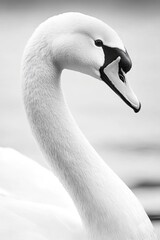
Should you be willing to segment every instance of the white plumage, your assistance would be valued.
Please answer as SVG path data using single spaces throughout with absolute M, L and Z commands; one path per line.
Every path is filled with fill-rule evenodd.
M 76 124 L 66 104 L 60 82 L 61 71 L 65 68 L 76 70 L 100 79 L 99 69 L 104 64 L 104 53 L 102 48 L 95 46 L 94 41 L 100 38 L 106 46 L 126 51 L 122 42 L 114 30 L 100 20 L 78 13 L 67 13 L 49 19 L 38 27 L 27 44 L 24 54 L 22 64 L 23 92 L 26 111 L 35 136 L 42 150 L 52 169 L 67 190 L 67 193 L 53 174 L 29 159 L 12 150 L 1 150 L 1 171 L 0 218 L 0 237 L 4 240 L 24 239 L 37 240 L 57 239 L 62 240 L 72 239 L 121 240 L 156 240 L 152 226 L 144 210 L 134 195 L 115 173 L 109 168 L 90 145 Z M 128 97 L 127 92 L 127 86 L 124 82 L 120 87 L 130 100 L 137 104 L 137 98 L 133 95 Z M 112 73 L 112 77 L 115 71 L 114 62 L 112 62 Z

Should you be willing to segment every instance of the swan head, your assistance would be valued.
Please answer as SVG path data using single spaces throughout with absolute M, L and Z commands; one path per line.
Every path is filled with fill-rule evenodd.
M 65 68 L 82 72 L 90 75 L 105 82 L 119 97 L 136 112 L 140 111 L 141 105 L 136 96 L 129 85 L 125 75 L 131 69 L 132 63 L 127 51 L 117 33 L 109 26 L 100 20 L 83 14 L 73 12 L 75 13 L 65 13 L 49 19 L 47 20 L 47 24 L 44 23 L 43 27 L 45 32 L 52 28 L 50 39 L 52 39 L 53 62 L 61 69 Z

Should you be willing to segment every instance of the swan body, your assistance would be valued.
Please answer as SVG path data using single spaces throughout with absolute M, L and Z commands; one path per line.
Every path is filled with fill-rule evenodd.
M 38 189 L 36 193 L 36 201 L 33 201 L 30 186 L 28 192 L 29 198 L 25 201 L 25 191 L 20 187 L 15 188 L 18 196 L 20 190 L 24 195 L 18 199 L 14 196 L 2 191 L 1 197 L 6 211 L 2 214 L 12 214 L 11 219 L 18 215 L 18 223 L 14 228 L 24 229 L 25 223 L 29 232 L 29 239 L 91 239 L 101 240 L 105 239 L 116 240 L 127 240 L 131 239 L 140 240 L 155 240 L 156 238 L 152 225 L 147 216 L 143 208 L 134 195 L 122 181 L 103 161 L 88 142 L 76 124 L 69 110 L 64 97 L 60 79 L 62 70 L 66 68 L 82 72 L 103 81 L 125 101 L 137 113 L 140 109 L 140 103 L 128 84 L 125 78 L 125 73 L 131 69 L 131 61 L 127 52 L 122 42 L 116 32 L 103 22 L 95 18 L 78 13 L 65 13 L 49 19 L 40 25 L 33 34 L 28 43 L 25 49 L 22 64 L 23 94 L 25 107 L 30 124 L 34 134 L 40 146 L 54 173 L 58 177 L 70 196 L 64 191 L 63 199 L 67 199 L 66 202 L 67 206 L 62 204 L 61 208 L 54 198 L 56 194 L 55 188 L 63 192 L 62 186 L 58 183 L 57 179 L 36 164 L 32 168 L 32 162 L 26 163 L 29 173 L 31 169 L 32 176 L 41 171 L 44 178 L 49 179 L 44 186 L 41 180 L 35 182 L 34 178 L 29 179 L 31 188 L 34 193 L 38 183 Z M 51 196 L 49 202 L 43 201 L 45 189 Z M 61 195 L 57 195 L 57 199 L 62 199 Z M 41 188 L 43 185 L 42 196 L 40 196 Z M 48 223 L 53 228 L 47 228 Z M 27 176 L 24 182 L 29 181 Z M 41 232 L 46 226 L 46 231 Z M 52 180 L 56 182 L 56 188 Z M 35 173 L 33 168 L 38 170 Z M 24 221 L 19 221 L 22 217 Z M 10 239 L 14 239 L 13 234 Z M 33 187 L 31 185 L 33 179 Z
M 70 197 L 58 180 L 51 172 L 34 161 L 12 149 L 4 148 L 0 148 L 0 181 L 1 185 L 0 192 L 0 238 L 4 240 L 17 240 L 22 239 L 29 240 L 45 240 L 52 239 L 53 235 L 57 239 L 86 239 L 83 231 L 82 230 L 82 225 L 81 220 Z

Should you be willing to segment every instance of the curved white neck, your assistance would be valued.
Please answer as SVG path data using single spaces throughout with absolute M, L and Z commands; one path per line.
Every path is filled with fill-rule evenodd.
M 138 210 L 130 208 L 131 201 L 137 206 L 137 201 L 127 187 L 123 183 L 101 159 L 90 145 L 77 126 L 69 111 L 64 99 L 60 79 L 61 72 L 51 61 L 50 57 L 43 56 L 39 54 L 31 56 L 27 55 L 24 58 L 23 72 L 24 76 L 24 99 L 27 112 L 33 130 L 39 143 L 51 165 L 71 196 L 75 204 L 88 231 L 96 235 L 101 237 L 96 239 L 105 239 L 105 236 L 111 236 L 107 239 L 123 239 L 117 237 L 124 236 L 123 230 L 130 231 L 130 228 L 126 229 L 126 221 L 121 220 L 125 217 L 129 224 L 131 215 L 138 214 Z M 127 211 L 128 216 L 125 215 Z

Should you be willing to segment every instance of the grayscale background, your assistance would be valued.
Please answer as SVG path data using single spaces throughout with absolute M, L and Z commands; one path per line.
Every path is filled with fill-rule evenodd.
M 70 108 L 75 118 L 83 132 L 97 151 L 102 157 L 136 194 L 144 206 L 147 212 L 160 216 L 160 1 L 153 1 L 137 0 L 133 1 L 121 0 L 111 0 L 107 1 L 103 0 L 69 0 L 52 0 L 48 1 L 24 0 L 1 0 L 0 3 L 0 146 L 13 148 L 28 156 L 46 167 L 48 167 L 32 134 L 26 118 L 22 100 L 20 72 L 21 59 L 24 47 L 28 39 L 36 27 L 43 21 L 50 16 L 69 11 L 76 11 L 91 15 L 101 19 L 115 29 L 123 41 L 129 53 L 133 63 L 133 69 L 126 75 L 142 104 L 142 109 L 137 115 L 112 91 L 104 83 L 85 75 L 76 72 L 68 71 L 64 71 L 62 77 L 64 91 Z M 160 221 L 153 221 L 157 231 L 160 235 Z

